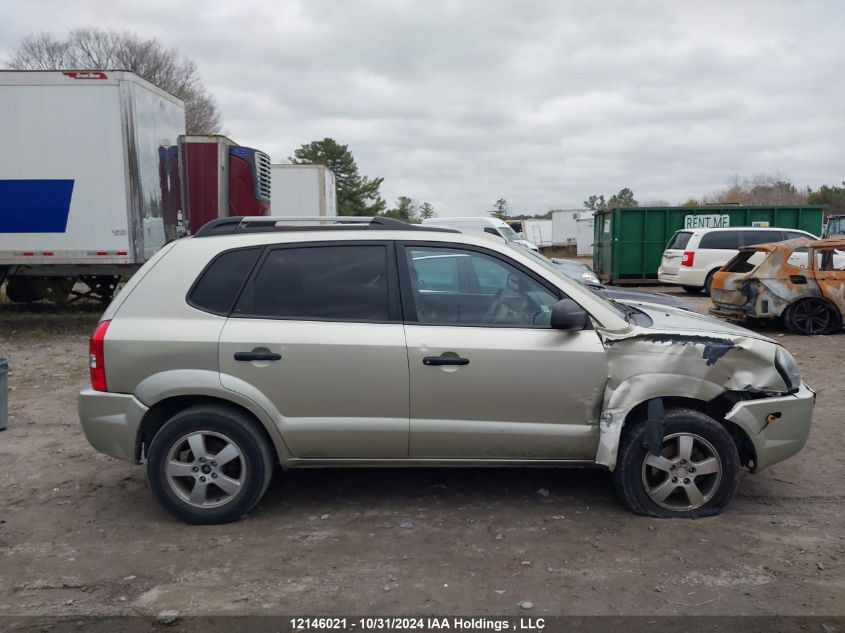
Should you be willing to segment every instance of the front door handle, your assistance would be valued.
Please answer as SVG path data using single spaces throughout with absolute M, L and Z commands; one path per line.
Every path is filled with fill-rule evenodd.
M 245 352 L 236 352 L 234 355 L 234 360 L 239 361 L 274 361 L 281 360 L 281 355 L 276 353 Z
M 466 358 L 456 357 L 428 356 L 423 358 L 423 364 L 427 366 L 445 366 L 449 365 L 456 366 L 464 366 L 469 364 L 470 360 Z

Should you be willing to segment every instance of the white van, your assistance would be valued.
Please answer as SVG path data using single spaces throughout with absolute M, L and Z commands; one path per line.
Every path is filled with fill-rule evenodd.
M 508 242 L 519 244 L 539 253 L 539 247 L 532 242 L 521 238 L 506 222 L 498 218 L 488 217 L 471 216 L 465 217 L 430 218 L 422 221 L 423 225 L 437 226 L 457 229 L 465 233 L 487 234 L 502 238 Z
M 709 295 L 713 274 L 736 255 L 740 247 L 799 238 L 819 239 L 815 236 L 802 230 L 775 228 L 740 227 L 736 228 L 714 228 L 686 229 L 678 231 L 671 238 L 663 254 L 657 277 L 661 282 L 680 285 L 688 293 L 699 293 L 702 289 Z

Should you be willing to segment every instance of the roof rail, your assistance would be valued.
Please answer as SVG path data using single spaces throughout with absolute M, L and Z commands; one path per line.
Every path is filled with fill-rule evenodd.
M 204 225 L 195 233 L 193 237 L 203 237 L 248 232 L 267 232 L 283 230 L 292 231 L 334 230 L 343 229 L 394 230 L 419 230 L 443 232 L 461 232 L 450 228 L 414 225 L 394 218 L 378 216 L 234 216 L 213 220 Z M 315 227 L 314 223 L 322 223 Z M 311 225 L 302 225 L 307 222 Z

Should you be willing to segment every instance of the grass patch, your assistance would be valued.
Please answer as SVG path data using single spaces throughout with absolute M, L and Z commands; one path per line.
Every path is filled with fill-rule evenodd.
M 15 304 L 0 304 L 0 341 L 20 336 L 66 334 L 90 335 L 101 316 L 103 308 L 96 304 L 82 304 L 70 306 L 58 306 L 44 303 L 23 305 Z

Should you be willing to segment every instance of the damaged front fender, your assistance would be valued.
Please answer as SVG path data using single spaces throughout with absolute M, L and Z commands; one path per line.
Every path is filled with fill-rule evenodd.
M 786 386 L 775 366 L 776 343 L 739 334 L 716 334 L 688 332 L 655 332 L 641 327 L 623 334 L 599 331 L 606 353 L 610 377 L 605 390 L 600 421 L 600 434 L 596 462 L 614 470 L 622 431 L 630 412 L 637 406 L 654 398 L 682 398 L 708 402 L 727 392 L 744 391 L 762 395 L 784 393 Z

